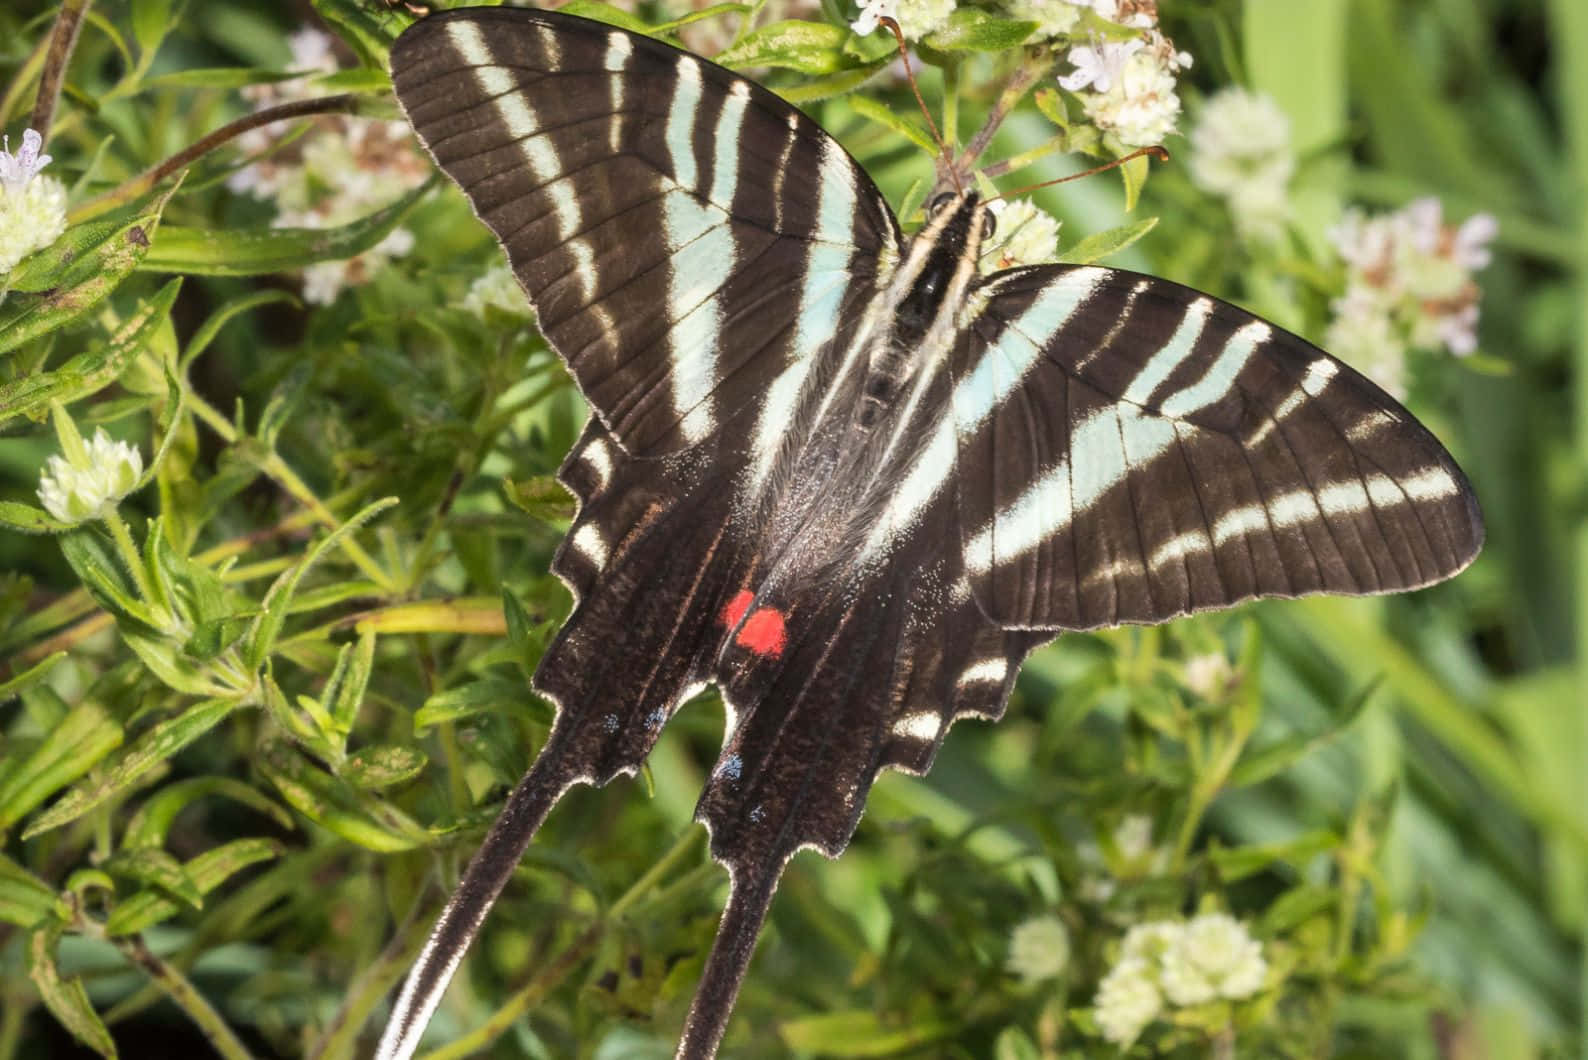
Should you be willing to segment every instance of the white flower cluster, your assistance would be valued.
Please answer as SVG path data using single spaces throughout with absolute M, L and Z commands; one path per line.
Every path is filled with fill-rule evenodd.
M 1028 984 L 1057 977 L 1068 964 L 1071 951 L 1069 933 L 1063 921 L 1052 915 L 1040 915 L 1026 920 L 1017 926 L 1011 934 L 1007 964 L 1008 969 Z
M 1220 650 L 1187 658 L 1183 666 L 1183 682 L 1187 688 L 1203 699 L 1215 701 L 1223 697 L 1229 689 L 1235 675 L 1227 657 Z
M 996 219 L 996 226 L 991 238 L 985 240 L 981 246 L 978 267 L 983 274 L 1013 267 L 1051 262 L 1057 254 L 1057 239 L 1060 222 L 1027 199 L 1009 200 L 999 199 L 990 203 L 989 208 Z
M 945 26 L 956 6 L 956 0 L 859 0 L 860 14 L 851 24 L 852 31 L 860 35 L 867 35 L 877 30 L 883 17 L 891 18 L 897 23 L 906 40 L 917 41 Z
M 232 175 L 227 184 L 234 190 L 276 202 L 275 227 L 327 228 L 347 224 L 385 207 L 424 180 L 428 169 L 403 121 L 373 121 L 339 116 L 320 117 L 301 149 L 284 150 L 262 158 Z M 411 251 L 415 237 L 404 228 L 396 228 L 372 249 L 349 260 L 320 262 L 306 267 L 303 274 L 305 300 L 322 305 L 331 302 L 344 287 L 364 282 L 381 266 Z M 337 70 L 331 36 L 308 27 L 289 37 L 294 69 L 305 75 L 289 81 L 249 87 L 243 91 L 258 109 L 318 95 L 311 77 Z M 275 144 L 280 132 L 265 126 L 239 136 L 238 145 L 249 154 L 264 154 Z
M 101 426 L 80 454 L 53 455 L 48 459 L 37 493 L 44 507 L 56 520 L 73 524 L 96 518 L 132 490 L 143 471 L 141 455 L 133 445 L 111 439 Z
M 1475 214 L 1457 227 L 1443 224 L 1441 203 L 1433 197 L 1415 201 L 1396 213 L 1372 218 L 1352 209 L 1329 235 L 1347 267 L 1346 293 L 1333 303 L 1334 316 L 1324 341 L 1333 354 L 1349 361 L 1398 398 L 1404 395 L 1404 356 L 1407 349 L 1444 349 L 1461 357 L 1476 350 L 1479 290 L 1471 274 L 1490 263 L 1489 244 L 1498 228 L 1491 214 Z
M 27 255 L 52 243 L 64 232 L 66 220 L 66 191 L 61 181 L 40 172 L 51 160 L 51 156 L 41 153 L 43 142 L 39 132 L 29 128 L 23 134 L 21 146 L 15 156 L 10 153 L 8 136 L 0 149 L 0 276 L 8 273 Z
M 1244 924 L 1225 913 L 1207 913 L 1186 922 L 1171 920 L 1150 922 L 1131 928 L 1123 942 L 1120 958 L 1100 983 L 1094 1002 L 1093 1016 L 1104 1039 L 1125 1048 L 1170 1006 L 1193 1006 L 1221 999 L 1236 1001 L 1250 997 L 1261 989 L 1268 972 L 1260 941 L 1252 938 Z
M 1139 35 L 1123 41 L 1096 41 L 1070 48 L 1067 58 L 1075 70 L 1059 79 L 1059 85 L 1078 96 L 1089 119 L 1102 131 L 1113 133 L 1122 145 L 1136 147 L 1158 145 L 1174 128 L 1182 106 L 1176 91 L 1176 73 L 1192 66 L 1192 56 L 1176 49 L 1157 27 L 1155 4 L 1148 0 L 1098 0 L 1086 5 L 1104 18 L 1141 31 Z
M 1268 242 L 1279 238 L 1289 211 L 1287 187 L 1296 167 L 1288 118 L 1271 97 L 1235 86 L 1218 92 L 1202 106 L 1198 121 L 1190 133 L 1189 173 L 1195 184 L 1225 199 L 1241 236 Z
M 492 307 L 498 311 L 516 316 L 527 317 L 530 313 L 530 308 L 523 290 L 509 267 L 505 264 L 499 264 L 482 273 L 473 281 L 462 303 L 465 310 L 483 318 L 487 307 Z

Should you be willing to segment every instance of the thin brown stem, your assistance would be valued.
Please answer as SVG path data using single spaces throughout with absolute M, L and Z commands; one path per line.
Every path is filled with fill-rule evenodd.
M 146 193 L 157 184 L 221 145 L 252 129 L 276 122 L 330 113 L 357 113 L 359 98 L 353 94 L 339 94 L 272 106 L 232 121 L 124 183 L 82 204 L 71 212 L 70 220 L 76 222 L 99 215 L 123 203 Z
M 1021 64 L 1007 83 L 989 112 L 986 121 L 973 137 L 960 157 L 957 168 L 968 171 L 990 144 L 999 127 L 1013 109 L 1025 95 L 1052 67 L 1051 60 Z
M 65 0 L 53 27 L 48 52 L 42 70 L 29 126 L 48 142 L 52 122 L 64 79 L 64 75 L 77 40 L 84 16 L 91 0 Z

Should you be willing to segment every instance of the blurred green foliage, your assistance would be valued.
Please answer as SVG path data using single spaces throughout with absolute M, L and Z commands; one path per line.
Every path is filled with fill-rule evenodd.
M 270 228 L 271 210 L 226 182 L 247 159 L 230 143 L 140 185 L 136 178 L 251 109 L 238 88 L 281 81 L 289 32 L 318 17 L 344 42 L 344 72 L 326 80 L 365 121 L 395 119 L 380 56 L 407 13 L 353 0 L 293 5 L 124 0 L 88 7 L 48 142 L 74 210 L 66 236 L 13 271 L 0 318 L 0 685 L 0 1060 L 85 1048 L 102 1055 L 361 1056 L 450 883 L 551 721 L 525 681 L 569 603 L 547 566 L 569 513 L 550 476 L 578 432 L 584 407 L 544 343 L 509 315 L 458 308 L 499 252 L 454 190 L 422 190 L 324 229 Z M 724 1051 L 731 1056 L 1043 1057 L 1104 1055 L 1088 1006 L 1131 924 L 1206 908 L 1228 908 L 1263 940 L 1270 980 L 1252 1002 L 1199 1006 L 1153 1026 L 1132 1055 L 1534 1057 L 1588 1055 L 1584 934 L 1588 921 L 1588 533 L 1583 524 L 1588 425 L 1588 5 L 1536 0 L 1200 0 L 1161 5 L 1164 30 L 1197 61 L 1180 85 L 1189 105 L 1233 82 L 1273 95 L 1289 115 L 1300 158 L 1292 239 L 1265 251 L 1237 241 L 1228 214 L 1173 165 L 1155 168 L 1128 216 L 1121 181 L 1103 176 L 1035 193 L 1065 223 L 1063 243 L 1114 250 L 1107 260 L 1217 292 L 1316 339 L 1338 285 L 1323 233 L 1347 202 L 1386 207 L 1437 194 L 1453 218 L 1484 210 L 1499 218 L 1496 260 L 1483 274 L 1482 360 L 1414 363 L 1411 403 L 1470 472 L 1490 527 L 1484 556 L 1460 579 L 1405 598 L 1274 603 L 1156 628 L 1067 636 L 1031 659 L 1003 723 L 957 729 L 929 778 L 885 775 L 844 859 L 795 858 L 758 951 Z M 711 936 L 724 882 L 690 817 L 723 727 L 711 695 L 676 719 L 638 782 L 572 792 L 549 821 L 433 1024 L 434 1055 L 667 1057 Z M 894 53 L 840 29 L 854 13 L 830 2 L 804 24 L 718 40 L 840 137 L 896 203 L 917 203 L 930 172 L 904 85 L 871 77 Z M 67 530 L 35 505 L 54 410 L 137 445 L 151 471 L 115 517 Z M 980 124 L 1023 29 L 972 8 L 923 50 L 923 90 L 938 111 L 949 68 L 962 131 Z M 23 1 L 0 11 L 0 123 L 16 140 L 34 103 L 57 7 Z M 416 247 L 324 306 L 302 301 L 292 270 L 371 250 L 402 224 Z M 1058 976 L 1028 983 L 1007 967 L 1011 930 L 1050 913 L 1068 928 L 1072 953 Z M 1030 152 L 1053 137 L 1051 100 L 1014 113 L 988 157 Z M 699 48 L 742 7 L 665 24 Z M 1231 677 L 1191 690 L 1187 662 L 1225 657 Z M 679 11 L 581 9 L 656 26 Z M 1051 154 L 1017 181 L 1092 164 Z M 1077 126 L 1064 146 L 1107 153 Z

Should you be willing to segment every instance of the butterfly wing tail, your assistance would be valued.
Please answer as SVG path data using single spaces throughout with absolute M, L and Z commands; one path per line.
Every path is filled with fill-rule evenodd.
M 463 957 L 544 819 L 566 790 L 584 777 L 578 775 L 578 757 L 565 753 L 571 727 L 559 724 L 529 771 L 515 787 L 437 921 L 422 952 L 409 973 L 380 1040 L 375 1056 L 376 1060 L 406 1060 L 414 1054 L 422 1034 Z
M 754 866 L 754 871 L 734 872 L 729 898 L 688 1015 L 675 1056 L 677 1060 L 712 1060 L 720 1044 L 779 879 L 785 859 L 777 859 L 773 865 Z

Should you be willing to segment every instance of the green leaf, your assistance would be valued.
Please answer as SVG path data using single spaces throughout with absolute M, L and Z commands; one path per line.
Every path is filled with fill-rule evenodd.
M 1003 52 L 1017 47 L 1025 41 L 1037 27 L 1037 23 L 1011 19 L 977 7 L 959 6 L 952 13 L 946 26 L 926 37 L 922 42 L 929 49 L 944 52 L 979 51 L 984 52 Z
M 402 783 L 418 775 L 428 763 L 428 757 L 416 747 L 401 745 L 376 745 L 362 748 L 350 755 L 338 771 L 342 778 L 357 787 L 366 790 L 379 790 Z
M 518 599 L 504 584 L 502 590 L 503 607 L 508 639 L 513 648 L 518 659 L 527 664 L 528 660 L 536 655 L 536 647 L 532 641 L 534 624 Z
M 248 866 L 282 856 L 286 848 L 274 839 L 248 838 L 233 841 L 194 857 L 183 865 L 183 870 L 201 895 L 207 895 L 235 874 Z M 104 922 L 107 935 L 116 936 L 141 932 L 181 912 L 183 907 L 160 890 L 151 889 L 138 892 L 116 906 Z
M 698 10 L 691 11 L 680 17 L 656 24 L 648 31 L 653 35 L 673 35 L 679 29 L 692 24 L 730 14 L 747 15 L 755 9 L 750 4 L 731 2 L 713 4 Z
M 388 497 L 369 504 L 314 545 L 300 562 L 284 573 L 273 583 L 262 605 L 262 611 L 252 626 L 244 660 L 250 669 L 257 669 L 263 662 L 278 636 L 301 578 L 328 550 L 367 521 L 398 503 L 397 498 Z
M 52 914 L 55 908 L 56 894 L 49 886 L 5 855 L 0 854 L 0 922 L 26 928 L 33 926 Z
M 173 24 L 172 11 L 174 0 L 133 0 L 130 11 L 132 24 L 133 36 L 139 47 L 141 61 L 140 65 L 146 67 Z
M 1069 264 L 1091 264 L 1125 249 L 1151 231 L 1158 222 L 1157 216 L 1136 221 L 1083 238 L 1062 252 L 1059 257 L 1062 262 Z
M 565 524 L 574 517 L 576 506 L 575 497 L 552 475 L 541 475 L 517 481 L 507 477 L 503 479 L 504 494 L 509 502 L 532 517 L 542 521 L 557 524 Z
M 162 891 L 172 898 L 195 909 L 202 905 L 202 894 L 181 863 L 174 857 L 162 849 L 147 846 L 125 849 L 116 853 L 104 863 L 104 869 L 112 875 L 128 879 L 136 883 Z
M 400 224 L 440 179 L 435 177 L 387 207 L 347 224 L 331 228 L 199 229 L 176 226 L 164 226 L 138 266 L 142 271 L 169 272 L 215 276 L 248 276 L 294 270 L 319 261 L 348 259 L 373 248 Z
M 1124 209 L 1127 213 L 1134 211 L 1150 172 L 1151 158 L 1146 155 L 1140 155 L 1118 166 L 1125 192 Z
M 59 723 L 51 727 L 43 740 L 23 762 L 0 782 L 0 832 L 4 832 L 52 794 L 82 777 L 124 741 L 123 730 L 106 709 L 92 696 L 86 696 L 70 709 Z
M 778 94 L 787 101 L 794 104 L 804 104 L 850 93 L 888 65 L 888 61 L 880 61 L 866 66 L 846 69 L 830 76 L 802 82 L 793 86 L 778 89 Z
M 480 680 L 435 694 L 428 698 L 414 714 L 413 726 L 416 733 L 443 723 L 455 722 L 482 714 L 503 712 L 526 700 L 524 684 L 495 677 L 487 677 Z
M 936 155 L 938 150 L 930 135 L 913 122 L 906 119 L 891 107 L 868 96 L 855 95 L 848 98 L 848 105 L 858 114 L 906 138 L 930 155 Z
M 65 824 L 131 789 L 151 770 L 165 762 L 212 728 L 240 705 L 236 699 L 213 699 L 189 708 L 178 716 L 163 722 L 141 735 L 96 776 L 73 789 L 46 812 L 33 821 L 24 834 L 25 839 Z
M 52 402 L 68 404 L 114 383 L 165 324 L 181 285 L 181 278 L 170 281 L 112 336 L 108 343 L 94 345 L 55 370 L 28 375 L 0 387 L 0 425 L 19 416 L 37 416 Z M 4 350 L 11 335 L 0 333 L 0 350 Z
M 883 1057 L 910 1050 L 919 1050 L 952 1033 L 956 1027 L 951 1023 L 918 1018 L 902 1026 L 892 1023 L 884 1024 L 875 1011 L 855 1009 L 784 1021 L 778 1027 L 778 1034 L 790 1048 L 802 1052 L 842 1058 Z
M 1292 839 L 1276 843 L 1247 845 L 1235 848 L 1215 848 L 1209 851 L 1208 856 L 1226 882 L 1232 882 L 1248 877 L 1277 863 L 1303 865 L 1316 855 L 1334 850 L 1342 843 L 1342 836 L 1330 830 L 1315 830 Z
M 104 1057 L 114 1060 L 118 1053 L 108 1031 L 89 1000 L 80 978 L 63 979 L 56 964 L 56 951 L 63 929 L 60 923 L 51 923 L 31 931 L 27 941 L 27 962 L 28 972 L 39 992 L 39 996 L 54 1017 L 81 1043 Z
M 60 536 L 59 546 L 64 557 L 87 591 L 101 607 L 115 617 L 131 619 L 153 626 L 154 617 L 138 596 L 122 569 L 118 559 L 98 527 L 86 526 Z
M 389 45 L 413 19 L 403 4 L 369 3 L 364 0 L 313 0 L 314 10 L 336 33 L 339 38 L 356 51 L 363 66 L 382 71 L 389 69 Z
M 730 68 L 755 67 L 783 68 L 817 76 L 833 74 L 851 65 L 841 49 L 848 31 L 830 24 L 791 20 L 774 23 L 748 34 L 716 57 L 717 62 Z
M 13 697 L 19 695 L 47 675 L 54 666 L 67 657 L 68 652 L 61 650 L 49 655 L 20 674 L 0 684 L 0 703 L 4 703 Z
M 361 631 L 357 645 L 346 645 L 339 655 L 336 667 L 323 695 L 333 722 L 344 732 L 351 732 L 359 710 L 362 705 L 372 671 L 376 638 L 374 630 L 366 629 Z
M 257 768 L 278 790 L 289 805 L 320 826 L 365 849 L 379 853 L 392 853 L 428 844 L 430 838 L 427 832 L 405 813 L 385 801 L 358 791 L 314 766 L 288 745 L 278 742 L 266 747 L 259 756 Z
M 558 9 L 563 13 L 575 15 L 614 26 L 644 35 L 651 35 L 656 31 L 645 21 L 631 12 L 599 0 L 571 0 Z
M 55 243 L 21 263 L 12 273 L 8 282 L 14 293 L 0 307 L 0 353 L 8 352 L 38 337 L 61 328 L 85 314 L 118 287 L 146 255 L 164 205 L 173 187 L 148 210 L 132 219 L 92 222 L 68 229 Z
M 61 523 L 42 509 L 16 501 L 0 501 L 0 524 L 11 530 L 26 533 L 42 533 L 63 531 L 70 528 L 73 524 Z
M 128 822 L 122 837 L 122 847 L 162 846 L 177 815 L 198 799 L 211 796 L 224 796 L 273 819 L 284 829 L 294 828 L 295 822 L 290 812 L 250 785 L 229 777 L 206 776 L 189 778 L 164 784 L 146 800 Z

